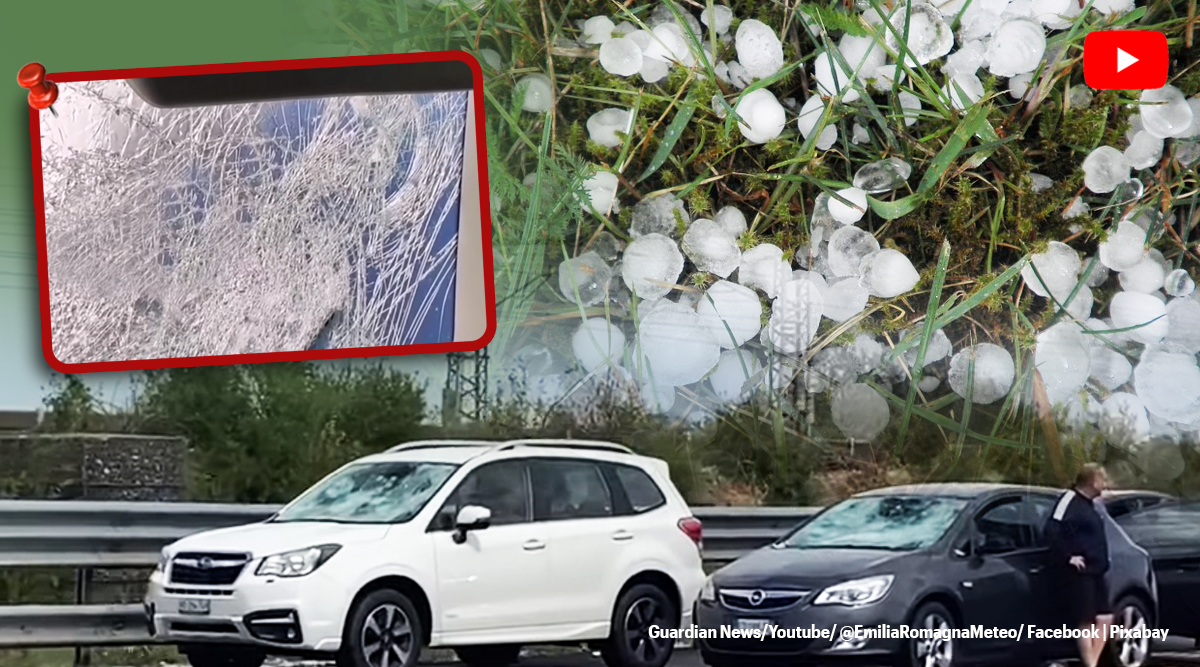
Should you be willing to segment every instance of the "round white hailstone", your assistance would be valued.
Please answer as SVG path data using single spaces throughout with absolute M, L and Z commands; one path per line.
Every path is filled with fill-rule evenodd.
M 823 299 L 818 289 L 810 280 L 795 280 L 784 285 L 773 305 L 771 319 L 763 332 L 764 342 L 770 342 L 773 349 L 782 354 L 792 356 L 803 354 L 813 339 L 819 327 L 824 307 Z
M 748 141 L 755 144 L 762 144 L 779 137 L 786 123 L 786 115 L 784 109 L 773 93 L 764 88 L 753 91 L 743 96 L 734 109 L 741 120 L 738 124 L 739 130 Z
M 669 386 L 658 386 L 653 383 L 646 383 L 641 388 L 641 396 L 644 409 L 653 414 L 664 414 L 671 411 L 675 404 L 677 395 L 675 387 Z
M 559 283 L 560 293 L 574 303 L 577 298 L 582 306 L 590 306 L 600 303 L 609 294 L 609 287 L 612 277 L 612 270 L 597 253 L 589 251 L 574 258 L 567 259 L 559 264 Z
M 838 50 L 842 55 L 849 68 L 849 72 L 857 75 L 858 79 L 865 83 L 871 78 L 876 70 L 885 65 L 887 57 L 886 51 L 876 41 L 874 37 L 859 37 L 847 34 L 842 37 L 838 45 Z
M 847 276 L 858 275 L 861 263 L 864 257 L 880 249 L 878 241 L 873 235 L 866 231 L 853 226 L 844 226 L 837 230 L 831 235 L 828 248 L 829 267 L 835 276 Z M 834 203 L 831 198 L 830 204 Z
M 1094 379 L 1109 391 L 1114 390 L 1126 383 L 1132 375 L 1132 365 L 1124 355 L 1103 344 L 1091 346 L 1089 353 L 1090 359 L 1089 371 L 1090 377 Z
M 1165 276 L 1162 265 L 1153 259 L 1147 256 L 1139 263 L 1119 274 L 1119 281 L 1123 290 L 1133 292 L 1151 293 L 1163 288 Z
M 823 315 L 836 322 L 843 322 L 858 315 L 866 308 L 869 298 L 868 290 L 859 284 L 858 280 L 853 277 L 849 277 L 836 280 L 822 288 L 817 281 L 813 280 L 821 294 L 824 305 L 823 310 Z
M 553 101 L 552 85 L 550 79 L 542 74 L 530 74 L 519 80 L 515 86 L 516 94 L 523 99 L 522 106 L 524 111 L 535 113 L 544 113 L 551 109 Z
M 903 112 L 904 122 L 906 126 L 911 126 L 915 125 L 919 118 L 923 106 L 919 98 L 914 94 L 907 91 L 901 91 L 897 97 Z
M 605 16 L 596 16 L 587 19 L 583 25 L 583 39 L 584 43 L 596 45 L 603 44 L 612 38 L 612 35 L 615 25 L 612 20 Z
M 858 187 L 851 187 L 838 190 L 835 197 L 830 197 L 828 203 L 828 211 L 836 221 L 844 225 L 851 225 L 862 219 L 868 208 L 867 193 Z
M 843 95 L 842 100 L 847 103 L 856 101 L 861 97 L 860 93 L 853 88 L 854 79 L 853 72 L 843 68 L 834 55 L 823 51 L 817 55 L 814 65 L 814 75 L 820 95 L 830 97 Z
M 503 63 L 500 54 L 495 50 L 488 48 L 481 48 L 479 52 L 481 57 L 485 64 L 493 70 L 498 71 L 502 69 Z
M 753 83 L 753 79 L 740 62 L 735 60 L 728 62 L 729 75 L 732 85 L 740 90 L 745 88 Z
M 652 233 L 634 239 L 626 248 L 621 267 L 624 282 L 638 298 L 650 301 L 661 298 L 670 292 L 683 269 L 684 259 L 676 244 L 672 239 L 657 233 Z
M 1127 220 L 1123 220 L 1118 223 L 1116 230 L 1110 232 L 1107 238 L 1099 244 L 1099 257 L 1102 264 L 1109 269 L 1118 272 L 1127 270 L 1132 268 L 1142 261 L 1146 254 L 1145 244 L 1146 240 L 1146 231 L 1134 222 Z
M 910 55 L 920 65 L 925 65 L 933 60 L 949 54 L 954 45 L 954 36 L 951 28 L 937 9 L 927 4 L 909 4 L 909 15 L 906 19 L 904 10 L 895 11 L 889 20 L 895 30 L 886 30 L 886 44 L 896 53 L 902 52 L 899 43 L 900 37 L 907 34 L 906 42 Z M 908 32 L 904 33 L 906 24 Z
M 1106 440 L 1111 445 L 1127 449 L 1134 448 L 1143 443 L 1149 437 L 1150 425 L 1144 404 L 1136 395 L 1124 392 L 1115 392 L 1104 401 L 1101 408 L 1101 414 L 1098 425 Z
M 923 366 L 927 367 L 953 354 L 953 344 L 942 329 L 936 329 L 926 346 L 926 353 Z M 915 367 L 919 351 L 920 337 L 924 331 L 916 331 L 904 330 L 899 337 L 899 342 L 907 344 L 912 339 L 913 345 L 902 354 L 901 358 L 908 367 Z
M 1093 99 L 1093 95 L 1090 88 L 1083 84 L 1079 84 L 1068 89 L 1067 101 L 1069 106 L 1075 108 L 1088 108 L 1092 103 Z
M 747 221 L 744 213 L 736 207 L 731 205 L 725 206 L 718 210 L 715 217 L 715 221 L 728 233 L 736 238 L 748 231 Z
M 577 330 L 572 339 L 572 349 L 581 366 L 589 373 L 599 367 L 618 363 L 625 349 L 626 338 L 621 330 L 604 319 L 599 317 L 586 320 Z
M 825 109 L 824 103 L 821 97 L 814 95 L 805 101 L 800 110 L 797 121 L 797 127 L 802 136 L 807 139 L 817 126 Z
M 740 22 L 735 35 L 735 46 L 739 61 L 749 75 L 755 79 L 767 78 L 778 72 L 784 66 L 784 57 L 782 44 L 774 29 L 762 22 L 755 19 L 748 19 Z
M 920 391 L 927 394 L 936 390 L 940 386 L 941 381 L 938 377 L 931 375 L 926 375 L 921 378 L 918 384 Z
M 1151 168 L 1162 158 L 1164 144 L 1164 140 L 1153 135 L 1145 130 L 1136 133 L 1123 153 L 1133 169 L 1138 170 Z
M 744 252 L 742 256 L 738 272 L 738 281 L 744 286 L 761 290 L 774 299 L 784 284 L 791 280 L 792 269 L 789 263 L 783 260 L 783 251 L 773 244 L 761 244 Z
M 911 291 L 919 281 L 919 274 L 910 260 L 902 252 L 888 248 L 871 254 L 863 259 L 861 265 L 861 280 L 873 296 L 888 299 L 896 297 Z
M 694 64 L 694 57 L 679 25 L 675 23 L 662 23 L 655 26 L 652 31 L 652 40 L 645 50 L 644 57 L 649 59 L 667 63 L 677 62 L 682 65 L 687 66 Z
M 666 78 L 669 72 L 670 65 L 665 62 L 644 57 L 642 67 L 639 74 L 646 83 L 656 83 Z
M 750 288 L 723 280 L 713 284 L 700 299 L 696 309 L 697 313 L 716 338 L 722 348 L 732 349 L 748 341 L 760 332 L 762 325 L 763 306 L 757 294 Z
M 1095 288 L 1104 284 L 1110 276 L 1110 272 L 1108 268 L 1097 259 L 1089 272 L 1087 267 L 1092 264 L 1093 257 L 1084 258 L 1081 263 L 1083 267 L 1081 274 L 1085 279 L 1088 287 Z
M 635 29 L 626 34 L 624 38 L 632 40 L 639 48 L 644 53 L 654 41 L 654 36 L 650 31 L 642 29 Z
M 852 143 L 858 145 L 870 142 L 870 134 L 863 126 L 856 122 L 852 127 L 852 134 L 851 139 Z
M 1089 343 L 1077 325 L 1070 322 L 1059 322 L 1038 334 L 1035 355 L 1035 364 L 1042 377 L 1047 396 L 1052 405 L 1062 403 L 1081 390 L 1090 375 L 1090 358 Z
M 1033 17 L 1052 30 L 1061 30 L 1071 27 L 1071 19 L 1079 15 L 1082 10 L 1076 0 L 1033 0 Z
M 720 94 L 714 94 L 712 98 L 712 108 L 714 113 L 719 119 L 723 120 L 727 117 L 729 105 Z
M 1018 19 L 1004 22 L 993 37 L 987 52 L 988 68 L 993 75 L 1007 77 L 1033 72 L 1042 62 L 1046 49 L 1046 34 L 1043 26 L 1028 19 Z
M 625 36 L 639 29 L 635 24 L 629 21 L 623 21 L 615 25 L 613 32 L 613 37 Z
M 1169 322 L 1166 316 L 1166 305 L 1154 296 L 1149 294 L 1123 291 L 1115 294 L 1108 308 L 1114 328 L 1121 329 L 1137 328 L 1131 329 L 1127 332 L 1131 339 L 1149 345 L 1159 342 L 1168 334 Z
M 1200 371 L 1195 356 L 1182 346 L 1164 344 L 1147 347 L 1134 370 L 1134 386 L 1137 394 L 1150 414 L 1175 422 L 1192 422 L 1200 413 Z
M 1065 305 L 1065 311 L 1077 320 L 1085 320 L 1090 318 L 1094 304 L 1094 296 L 1090 287 L 1083 285 L 1075 292 L 1074 297 L 1070 296 L 1075 287 L 1060 293 L 1053 295 L 1058 305 Z
M 1014 76 L 1009 78 L 1007 87 L 1010 97 L 1015 100 L 1022 100 L 1027 94 L 1032 82 L 1032 73 L 1027 73 Z
M 1069 246 L 1061 242 L 1051 241 L 1044 252 L 1032 254 L 1031 261 L 1022 268 L 1021 275 L 1030 290 L 1039 296 L 1047 299 L 1050 295 L 1069 294 L 1077 283 L 1082 266 L 1079 254 Z
M 1174 297 L 1186 297 L 1193 293 L 1195 289 L 1195 283 L 1185 269 L 1174 269 L 1164 277 L 1164 290 L 1167 295 Z
M 961 111 L 970 107 L 983 98 L 985 91 L 982 83 L 978 77 L 973 75 L 960 75 L 950 79 L 944 87 L 943 92 L 949 99 L 954 108 Z
M 984 405 L 993 403 L 1006 395 L 1012 386 L 1015 375 L 1015 368 L 1011 354 L 1005 349 L 990 343 L 982 343 L 965 348 L 956 353 L 951 360 L 949 372 L 949 382 L 953 391 L 966 399 L 968 395 L 968 379 L 971 380 L 971 400 L 976 404 Z
M 654 308 L 640 320 L 633 364 L 627 367 L 643 380 L 661 386 L 684 386 L 701 380 L 719 362 L 720 348 L 718 341 L 696 312 L 684 306 L 667 301 Z
M 702 24 L 711 28 L 719 35 L 724 35 L 728 33 L 732 23 L 733 16 L 733 12 L 731 8 L 721 5 L 715 5 L 710 8 L 706 7 L 700 14 L 700 20 Z
M 1052 187 L 1054 183 L 1052 179 L 1042 174 L 1031 172 L 1029 175 L 1031 183 L 1031 190 L 1035 193 L 1040 193 Z
M 1119 185 L 1129 180 L 1131 166 L 1123 153 L 1110 146 L 1100 146 L 1092 151 L 1084 160 L 1082 166 L 1084 173 L 1084 184 L 1091 191 L 1098 194 L 1109 194 Z
M 829 284 L 821 274 L 812 271 L 802 270 L 797 270 L 792 272 L 792 280 L 808 280 L 813 282 L 822 296 L 823 300 L 828 301 L 826 297 L 829 288 Z
M 618 186 L 618 179 L 615 174 L 605 171 L 598 171 L 584 182 L 584 189 L 588 196 L 587 200 L 582 204 L 585 211 L 593 209 L 600 215 L 607 216 L 611 211 L 616 200 L 616 193 Z
M 841 387 L 834 392 L 831 404 L 832 415 L 834 423 L 845 437 L 851 440 L 864 442 L 873 440 L 886 428 L 890 420 L 890 414 L 887 402 L 875 389 L 864 383 L 855 383 Z
M 740 265 L 741 253 L 734 237 L 726 232 L 717 222 L 707 219 L 697 219 L 690 224 L 681 242 L 681 247 L 686 256 L 691 260 L 698 270 L 716 275 L 725 279 Z
M 983 66 L 986 61 L 987 45 L 981 40 L 972 40 L 965 43 L 956 51 L 948 56 L 945 64 L 942 69 L 944 73 L 952 77 L 962 75 L 977 75 L 978 70 Z
M 597 112 L 589 117 L 586 123 L 590 140 L 604 147 L 613 148 L 619 146 L 623 140 L 617 133 L 628 134 L 631 128 L 633 119 L 631 112 L 623 109 L 609 108 Z
M 1183 136 L 1189 132 L 1193 121 L 1193 112 L 1182 92 L 1174 86 L 1168 85 L 1161 88 L 1145 90 L 1140 97 L 1139 112 L 1144 130 L 1154 136 L 1163 139 Z
M 1200 353 L 1200 301 L 1190 297 L 1172 299 L 1166 307 L 1169 330 L 1164 342 L 1182 346 L 1193 353 Z
M 755 387 L 751 379 L 763 370 L 763 364 L 755 354 L 746 350 L 732 349 L 723 352 L 717 365 L 708 378 L 709 383 L 715 396 L 725 403 L 741 403 L 748 399 Z
M 610 73 L 618 76 L 627 77 L 639 73 L 642 69 L 644 62 L 643 50 L 634 39 L 627 37 L 617 37 L 604 42 L 599 49 L 599 62 L 603 69 Z

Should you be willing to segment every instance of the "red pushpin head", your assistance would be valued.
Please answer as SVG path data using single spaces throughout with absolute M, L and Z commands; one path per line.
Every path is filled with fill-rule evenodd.
M 41 110 L 51 107 L 58 97 L 58 90 L 57 86 L 54 82 L 46 81 L 42 81 L 30 89 L 28 96 L 28 100 L 31 107 Z
M 36 62 L 30 63 L 20 69 L 18 75 L 17 79 L 20 86 L 27 89 L 31 89 L 44 81 L 46 71 L 44 66 Z

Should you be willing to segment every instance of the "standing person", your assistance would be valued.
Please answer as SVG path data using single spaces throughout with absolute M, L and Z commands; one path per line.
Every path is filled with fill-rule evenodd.
M 1113 621 L 1105 575 L 1109 567 L 1109 553 L 1103 513 L 1099 498 L 1108 485 L 1107 474 L 1102 466 L 1090 462 L 1084 466 L 1077 476 L 1075 486 L 1063 494 L 1047 523 L 1045 534 L 1050 549 L 1051 571 L 1055 573 L 1063 605 L 1067 613 L 1066 626 L 1088 631 L 1097 636 L 1082 636 L 1078 641 L 1083 667 L 1096 667 L 1103 651 L 1109 626 Z

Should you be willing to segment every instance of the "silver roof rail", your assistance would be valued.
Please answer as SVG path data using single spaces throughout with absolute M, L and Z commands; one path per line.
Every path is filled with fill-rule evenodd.
M 523 446 L 599 451 L 606 451 L 627 454 L 636 454 L 633 450 L 623 445 L 602 441 L 555 439 L 523 439 L 505 442 L 496 450 L 504 451 Z
M 414 441 L 394 446 L 386 450 L 385 453 L 395 453 L 403 451 L 449 447 L 494 447 L 506 444 L 502 441 L 476 440 L 427 440 L 423 441 Z

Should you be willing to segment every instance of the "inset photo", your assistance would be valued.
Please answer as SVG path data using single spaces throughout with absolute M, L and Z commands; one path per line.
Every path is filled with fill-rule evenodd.
M 463 52 L 448 52 L 48 75 L 61 91 L 52 109 L 30 111 L 39 233 L 39 257 L 44 353 L 51 366 L 61 371 L 122 370 L 264 361 L 377 356 L 475 350 L 488 344 L 496 326 L 490 252 L 482 252 L 490 233 L 479 63 Z

